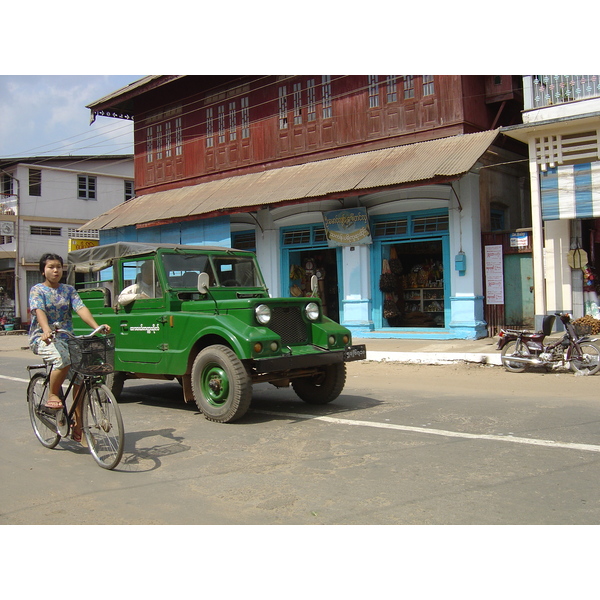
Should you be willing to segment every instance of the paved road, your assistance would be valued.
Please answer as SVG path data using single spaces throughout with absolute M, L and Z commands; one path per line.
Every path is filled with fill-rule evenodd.
M 581 524 L 600 523 L 598 484 L 600 473 L 600 403 L 597 377 L 576 377 L 569 373 L 508 373 L 497 367 L 464 364 L 437 366 L 389 364 L 370 362 L 350 364 L 347 387 L 338 400 L 322 408 L 300 402 L 290 390 L 280 390 L 266 384 L 256 387 L 251 412 L 239 423 L 222 425 L 205 421 L 194 406 L 183 404 L 178 383 L 128 383 L 121 404 L 127 432 L 125 458 L 117 471 L 108 472 L 97 467 L 85 449 L 67 440 L 52 451 L 43 448 L 33 436 L 24 400 L 24 367 L 32 357 L 0 353 L 0 397 L 3 407 L 0 435 L 1 465 L 0 524 Z

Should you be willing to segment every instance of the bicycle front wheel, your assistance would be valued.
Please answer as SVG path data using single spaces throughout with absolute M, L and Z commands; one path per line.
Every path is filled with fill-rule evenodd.
M 48 394 L 48 386 L 46 382 L 46 374 L 40 372 L 34 374 L 29 383 L 27 391 L 27 399 L 31 423 L 35 434 L 42 445 L 50 449 L 54 448 L 58 443 L 60 439 L 56 424 L 56 411 L 45 409 L 45 405 Z
M 100 384 L 95 384 L 87 391 L 84 399 L 82 425 L 85 436 L 91 453 L 100 467 L 107 469 L 113 469 L 121 460 L 124 448 L 124 428 L 120 409 L 113 395 L 106 385 Z
M 572 371 L 587 375 L 592 375 L 596 373 L 600 370 L 600 351 L 598 347 L 591 343 L 584 342 L 579 344 L 581 350 L 581 354 L 577 353 L 574 348 L 570 360 L 570 364 Z

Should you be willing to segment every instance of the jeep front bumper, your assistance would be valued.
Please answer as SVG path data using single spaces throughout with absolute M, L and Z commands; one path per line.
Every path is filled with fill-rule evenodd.
M 298 353 L 293 355 L 293 348 L 292 353 L 277 357 L 250 360 L 253 367 L 257 374 L 279 372 L 285 372 L 298 369 L 312 368 L 330 364 L 361 360 L 366 358 L 366 345 L 354 345 L 343 350 L 331 351 L 324 350 L 307 354 Z

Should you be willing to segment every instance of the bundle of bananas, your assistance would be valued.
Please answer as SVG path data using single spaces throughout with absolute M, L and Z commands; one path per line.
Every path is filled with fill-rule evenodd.
M 306 273 L 304 269 L 299 265 L 291 265 L 290 274 L 290 279 L 293 280 L 300 280 L 304 277 Z

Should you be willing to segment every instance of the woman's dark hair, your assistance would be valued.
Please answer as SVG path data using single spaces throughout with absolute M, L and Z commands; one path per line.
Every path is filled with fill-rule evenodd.
M 39 265 L 40 274 L 44 274 L 46 264 L 48 260 L 56 260 L 60 261 L 61 265 L 64 266 L 63 258 L 59 255 L 52 253 L 46 253 L 40 258 Z

